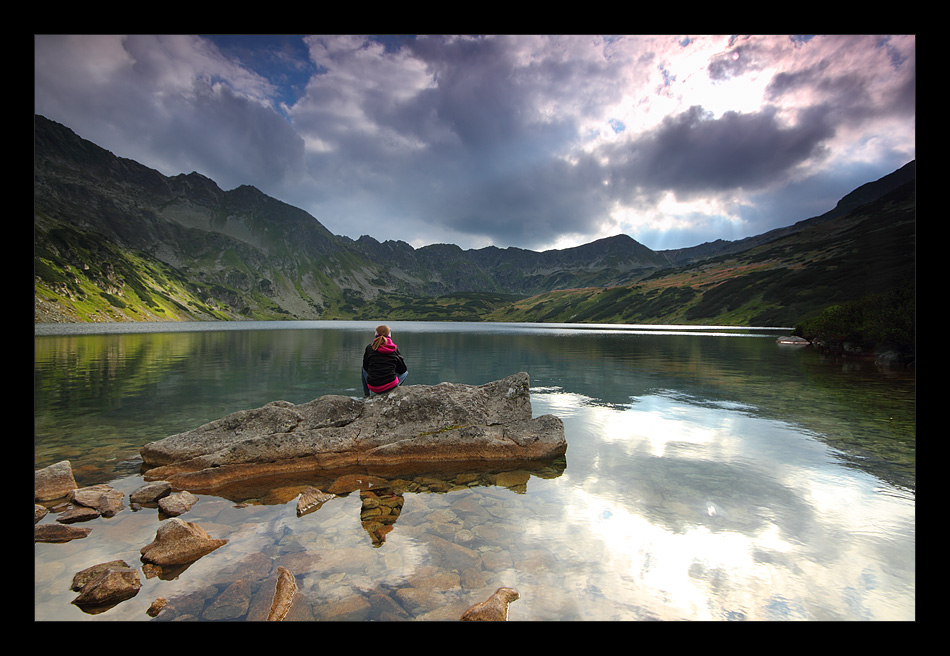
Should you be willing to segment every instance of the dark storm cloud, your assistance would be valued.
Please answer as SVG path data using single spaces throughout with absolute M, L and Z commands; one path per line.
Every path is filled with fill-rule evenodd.
M 904 82 L 879 99 L 875 99 L 873 73 L 857 71 L 836 74 L 831 68 L 831 62 L 824 60 L 813 66 L 799 71 L 776 74 L 766 89 L 766 96 L 771 102 L 781 103 L 784 97 L 799 91 L 821 94 L 829 105 L 834 107 L 844 120 L 856 121 L 885 116 L 905 116 L 912 117 L 915 111 L 915 92 L 916 80 L 913 71 L 905 76 Z
M 439 121 L 453 132 L 466 149 L 490 148 L 502 140 L 516 136 L 523 122 L 520 115 L 524 104 L 524 92 L 511 77 L 512 65 L 509 52 L 496 40 L 479 40 L 460 39 L 449 42 L 442 39 L 422 39 L 408 46 L 426 65 L 438 89 L 438 93 L 427 95 L 431 107 Z
M 584 234 L 596 229 L 596 223 L 609 208 L 609 198 L 599 190 L 601 170 L 589 159 L 578 165 L 558 160 L 510 171 L 506 174 L 483 179 L 482 184 L 467 189 L 464 194 L 444 199 L 440 207 L 442 218 L 454 229 L 461 233 L 473 235 L 491 235 L 496 243 L 526 245 L 549 244 L 564 234 Z
M 649 190 L 668 190 L 685 197 L 701 192 L 760 188 L 785 177 L 793 167 L 822 153 L 824 142 L 834 136 L 834 127 L 827 122 L 827 111 L 820 107 L 808 110 L 795 126 L 787 127 L 781 124 L 774 109 L 770 107 L 752 115 L 727 112 L 716 119 L 699 107 L 693 107 L 679 115 L 667 117 L 655 131 L 643 135 L 629 143 L 610 147 L 604 150 L 616 164 L 611 166 L 611 176 L 615 181 L 614 188 L 639 188 Z

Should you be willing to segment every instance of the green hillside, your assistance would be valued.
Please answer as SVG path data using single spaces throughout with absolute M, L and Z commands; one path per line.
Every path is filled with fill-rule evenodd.
M 712 258 L 680 268 L 662 269 L 633 284 L 612 287 L 558 290 L 520 300 L 490 313 L 491 320 L 610 323 L 747 325 L 791 327 L 831 305 L 914 284 L 916 225 L 915 183 L 909 183 L 881 198 L 862 206 L 837 219 L 813 224 L 799 231 L 739 253 Z
M 34 322 L 187 321 L 313 319 L 494 321 L 795 326 L 829 307 L 899 288 L 913 288 L 916 258 L 915 163 L 857 189 L 826 214 L 738 242 L 719 241 L 685 249 L 655 252 L 623 234 L 572 248 L 540 252 L 495 246 L 469 251 L 448 243 L 415 248 L 403 242 L 379 242 L 368 235 L 356 240 L 333 235 L 312 216 L 246 185 L 226 192 L 198 172 L 168 177 L 133 161 L 120 158 L 39 115 L 34 122 Z

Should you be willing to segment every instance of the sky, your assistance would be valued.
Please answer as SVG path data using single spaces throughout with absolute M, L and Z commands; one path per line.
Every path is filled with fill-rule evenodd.
M 852 189 L 886 175 L 915 158 L 916 40 L 914 35 L 652 35 L 382 35 L 34 35 L 34 111 L 67 126 L 84 139 L 171 176 L 196 171 L 228 190 L 245 184 L 310 213 L 335 235 L 405 241 L 417 248 L 432 243 L 454 243 L 466 249 L 492 245 L 543 250 L 572 247 L 622 233 L 655 250 L 685 248 L 717 239 L 736 240 L 822 214 Z

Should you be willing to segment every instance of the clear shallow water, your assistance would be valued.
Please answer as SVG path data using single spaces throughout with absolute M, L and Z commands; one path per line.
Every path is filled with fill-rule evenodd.
M 230 542 L 170 580 L 145 579 L 137 597 L 95 616 L 72 606 L 71 576 L 84 567 L 119 558 L 137 567 L 140 548 L 152 540 L 160 520 L 156 510 L 126 511 L 83 524 L 94 529 L 89 537 L 64 544 L 35 544 L 35 619 L 148 620 L 145 609 L 158 596 L 173 602 L 159 620 L 180 615 L 205 619 L 255 619 L 271 603 L 278 564 L 294 572 L 298 585 L 296 619 L 452 619 L 502 585 L 517 588 L 522 597 L 511 605 L 511 620 L 915 620 L 915 384 L 912 374 L 878 371 L 872 364 L 824 359 L 811 348 L 779 346 L 770 330 L 510 324 L 393 323 L 394 335 L 410 366 L 409 384 L 482 383 L 519 371 L 530 372 L 534 415 L 553 413 L 564 419 L 569 451 L 564 461 L 534 472 L 455 472 L 438 482 L 421 478 L 398 481 L 400 512 L 380 542 L 365 514 L 370 502 L 356 493 L 333 499 L 315 512 L 297 518 L 294 501 L 302 481 L 274 483 L 273 488 L 206 494 L 184 518 Z M 81 486 L 105 481 L 128 493 L 142 483 L 137 455 L 140 445 L 276 398 L 301 403 L 326 393 L 359 395 L 359 361 L 374 326 L 363 323 L 288 322 L 284 323 L 39 327 L 34 341 L 35 467 L 69 458 Z

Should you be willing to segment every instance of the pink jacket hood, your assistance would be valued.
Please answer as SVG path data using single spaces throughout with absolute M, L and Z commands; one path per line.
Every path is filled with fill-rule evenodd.
M 394 353 L 397 349 L 397 347 L 390 337 L 384 337 L 384 343 L 380 345 L 377 351 L 381 353 Z

